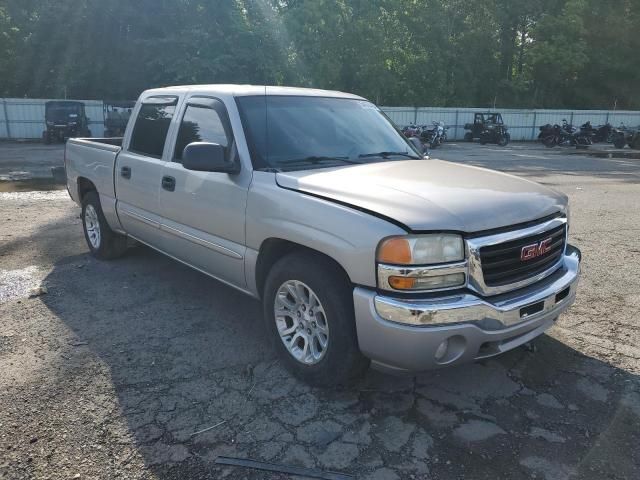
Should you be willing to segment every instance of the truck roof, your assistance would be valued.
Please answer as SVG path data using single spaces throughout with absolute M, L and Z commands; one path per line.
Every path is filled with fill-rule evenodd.
M 143 94 L 191 93 L 216 94 L 223 94 L 235 96 L 277 95 L 288 96 L 305 96 L 328 97 L 356 99 L 365 100 L 363 97 L 347 93 L 336 91 L 307 88 L 275 86 L 253 85 L 219 84 L 212 84 L 208 85 L 195 85 L 173 86 L 147 90 Z

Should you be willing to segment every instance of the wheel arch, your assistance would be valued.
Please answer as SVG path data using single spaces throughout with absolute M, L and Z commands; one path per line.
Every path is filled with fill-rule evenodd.
M 98 191 L 96 185 L 92 181 L 85 177 L 79 176 L 77 179 L 77 190 L 79 201 L 81 202 L 86 194 L 91 191 Z
M 334 258 L 326 253 L 292 241 L 280 238 L 272 237 L 264 240 L 260 246 L 255 266 L 255 278 L 256 292 L 259 297 L 262 297 L 266 279 L 273 265 L 282 258 L 294 252 L 305 252 L 309 254 L 321 257 L 335 266 L 349 284 L 353 284 L 352 280 L 343 266 Z

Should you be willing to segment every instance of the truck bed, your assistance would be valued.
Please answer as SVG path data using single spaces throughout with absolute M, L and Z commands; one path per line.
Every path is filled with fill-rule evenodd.
M 79 183 L 85 179 L 94 184 L 104 202 L 115 201 L 114 178 L 114 172 L 117 156 L 121 149 L 122 138 L 73 138 L 68 140 L 65 149 L 65 167 L 67 178 L 67 186 L 72 199 L 79 203 L 78 193 Z
M 113 137 L 111 138 L 77 138 L 72 140 L 81 140 L 85 142 L 103 144 L 113 146 L 122 147 L 123 137 Z

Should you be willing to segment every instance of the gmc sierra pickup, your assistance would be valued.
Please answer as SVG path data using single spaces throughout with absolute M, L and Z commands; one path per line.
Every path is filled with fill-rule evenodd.
M 84 232 L 91 253 L 102 260 L 123 255 L 130 237 L 262 301 L 266 325 L 284 362 L 293 372 L 319 384 L 345 383 L 370 365 L 394 372 L 413 372 L 487 358 L 517 347 L 544 332 L 574 302 L 580 267 L 580 251 L 567 243 L 569 212 L 566 195 L 523 179 L 484 169 L 429 159 L 402 135 L 376 106 L 359 96 L 336 92 L 282 87 L 215 85 L 161 88 L 144 92 L 137 102 L 123 139 L 69 139 L 65 156 L 68 192 L 81 207 Z

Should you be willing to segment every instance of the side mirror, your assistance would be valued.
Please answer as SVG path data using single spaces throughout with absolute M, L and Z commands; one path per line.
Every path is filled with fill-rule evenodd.
M 214 172 L 235 173 L 239 173 L 239 164 L 228 162 L 225 158 L 225 149 L 220 145 L 215 143 L 201 142 L 194 142 L 189 144 L 184 148 L 182 158 L 182 164 L 185 169 L 197 171 Z

